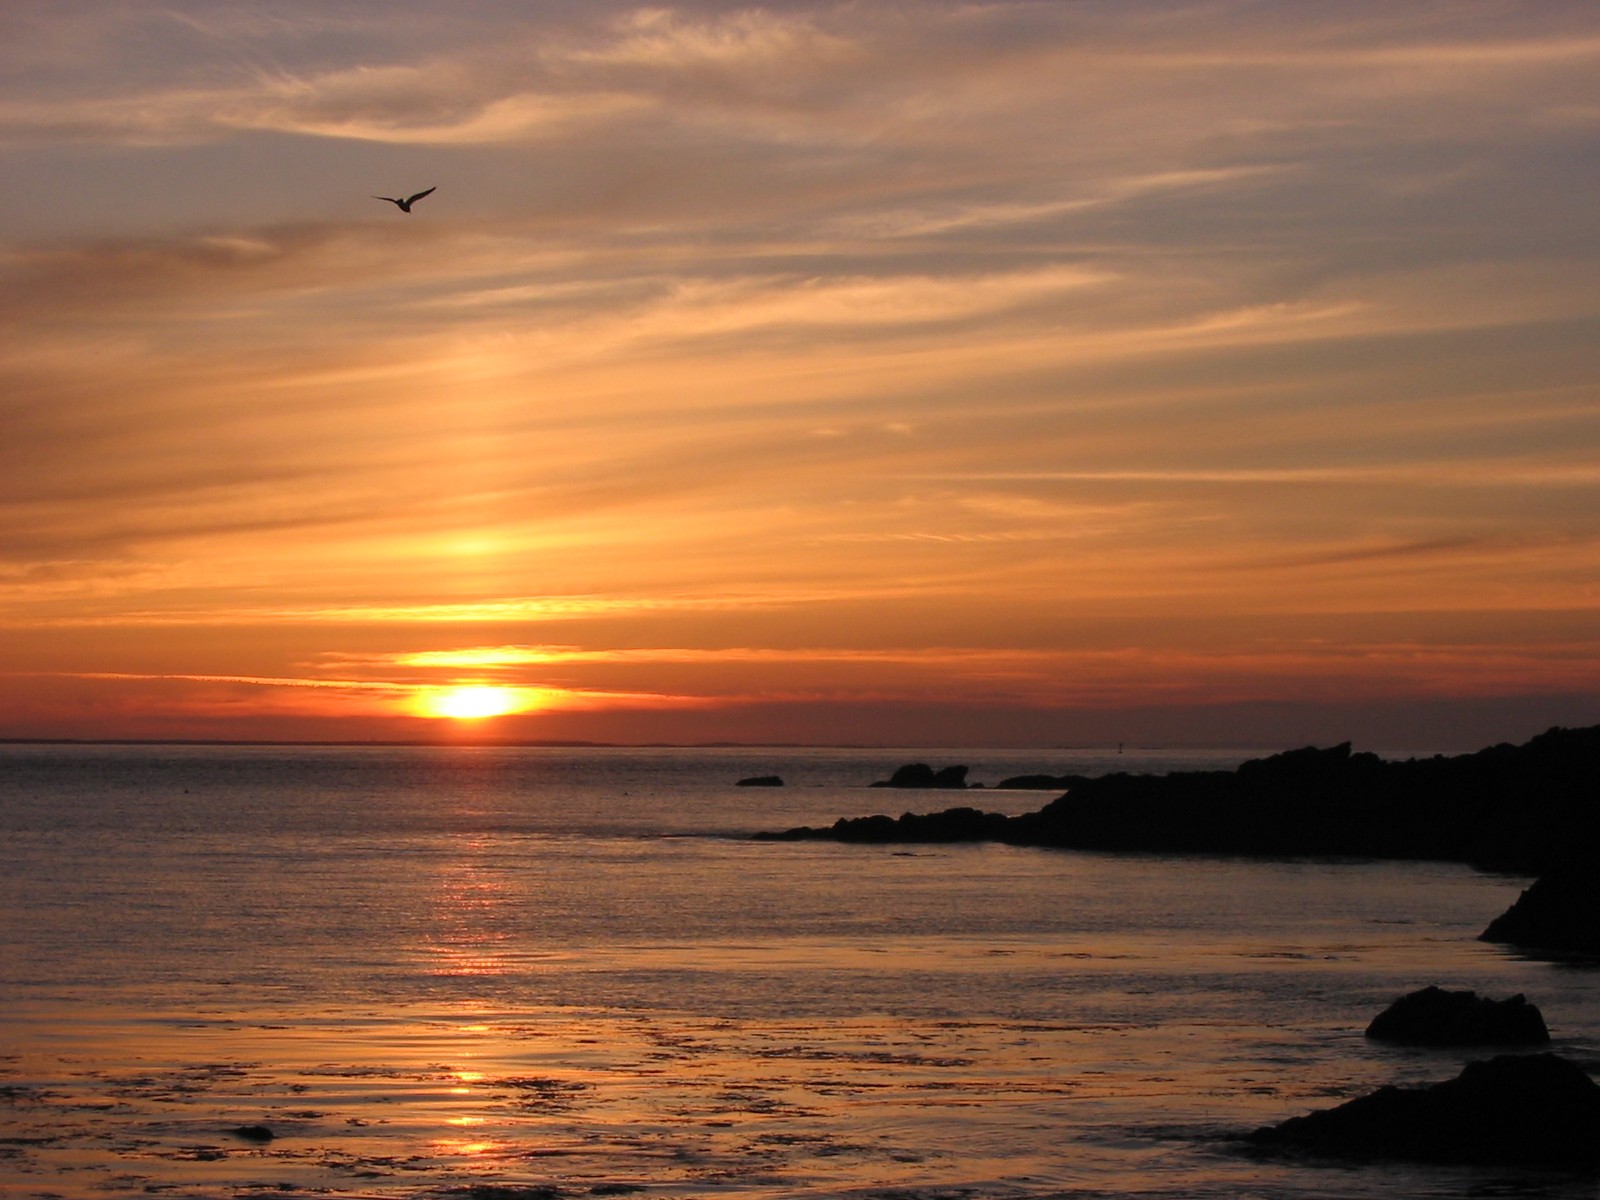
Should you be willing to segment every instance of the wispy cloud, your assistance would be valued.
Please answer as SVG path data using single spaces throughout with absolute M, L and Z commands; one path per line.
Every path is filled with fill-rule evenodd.
M 1576 675 L 1528 650 L 1531 627 L 1592 668 L 1592 647 L 1558 622 L 1593 609 L 1600 577 L 1593 134 L 1600 125 L 1600 21 L 1589 4 L 1348 5 L 900 3 L 438 5 L 392 0 L 381 15 L 319 4 L 89 3 L 8 9 L 0 50 L 0 159 L 18 181 L 0 228 L 0 606 L 9 663 L 105 668 L 95 687 L 133 686 L 186 635 L 196 646 L 159 686 L 289 693 L 301 675 L 410 685 L 476 667 L 591 696 L 692 697 L 705 706 L 966 694 L 998 705 L 1349 693 L 1394 676 L 1423 691 L 1570 685 Z M 1206 656 L 1228 622 L 1279 629 L 1298 619 L 1341 630 L 1326 649 L 1273 653 L 1251 640 Z M 1488 629 L 1478 661 L 1456 641 L 1409 675 L 1405 656 L 1427 611 Z M 440 190 L 408 217 L 369 196 L 436 184 Z M 1113 646 L 1090 631 L 1133 621 Z

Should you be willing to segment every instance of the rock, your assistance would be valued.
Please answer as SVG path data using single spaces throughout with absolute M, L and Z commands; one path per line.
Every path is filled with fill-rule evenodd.
M 736 786 L 745 787 L 784 787 L 784 781 L 780 776 L 774 775 L 751 777 L 739 780 Z
M 967 765 L 950 766 L 937 770 L 924 763 L 910 763 L 896 769 L 889 780 L 873 782 L 872 787 L 914 788 L 941 788 L 962 789 L 966 787 Z
M 1397 1000 L 1371 1022 L 1364 1033 L 1370 1039 L 1415 1045 L 1445 1046 L 1456 1045 L 1542 1045 L 1551 1040 L 1540 1010 L 1520 994 L 1499 1002 L 1469 991 L 1446 991 L 1431 985 Z
M 236 1127 L 230 1131 L 233 1135 L 245 1140 L 265 1143 L 274 1140 L 276 1136 L 272 1129 L 264 1125 L 258 1124 Z
M 1081 778 L 1076 776 L 1054 776 L 1046 774 L 1029 774 L 1005 778 L 995 786 L 1000 789 L 1019 790 L 1040 790 L 1065 791 Z
M 1561 953 L 1600 954 L 1600 862 L 1574 863 L 1550 871 L 1521 893 L 1516 902 L 1481 933 L 1480 940 L 1515 945 L 1530 949 Z
M 1330 1109 L 1322 1110 L 1254 1131 L 1247 1140 L 1261 1146 L 1293 1149 L 1348 1158 L 1385 1159 L 1485 1165 L 1600 1166 L 1600 1087 L 1575 1063 L 1551 1054 L 1501 1057 L 1469 1064 L 1455 1079 L 1422 1088 L 1387 1087 Z
M 883 814 L 853 819 L 842 818 L 832 826 L 821 830 L 807 827 L 757 834 L 757 839 L 781 841 L 804 840 L 832 840 L 853 843 L 942 843 L 992 841 L 1000 837 L 1009 818 L 1001 814 L 984 812 L 970 807 L 961 807 L 930 814 L 906 813 L 896 819 Z

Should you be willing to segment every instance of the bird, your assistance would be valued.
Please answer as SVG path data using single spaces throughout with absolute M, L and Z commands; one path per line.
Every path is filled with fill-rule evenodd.
M 399 198 L 375 195 L 371 197 L 383 200 L 396 204 L 403 213 L 410 213 L 412 205 L 417 201 L 429 195 L 436 189 L 436 185 L 427 189 L 404 198 Z

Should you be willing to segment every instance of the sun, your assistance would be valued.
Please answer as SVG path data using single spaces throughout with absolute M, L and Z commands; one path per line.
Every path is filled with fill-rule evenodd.
M 422 698 L 421 709 L 428 716 L 466 721 L 483 719 L 521 711 L 530 705 L 521 689 L 489 685 L 462 685 L 432 690 Z

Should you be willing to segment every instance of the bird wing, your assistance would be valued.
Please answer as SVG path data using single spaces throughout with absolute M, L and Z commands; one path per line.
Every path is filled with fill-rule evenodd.
M 436 190 L 436 185 L 423 191 L 417 193 L 407 198 L 406 203 L 408 205 L 430 194 Z
M 395 198 L 384 196 L 373 195 L 371 198 L 375 198 L 398 204 L 402 202 Z

